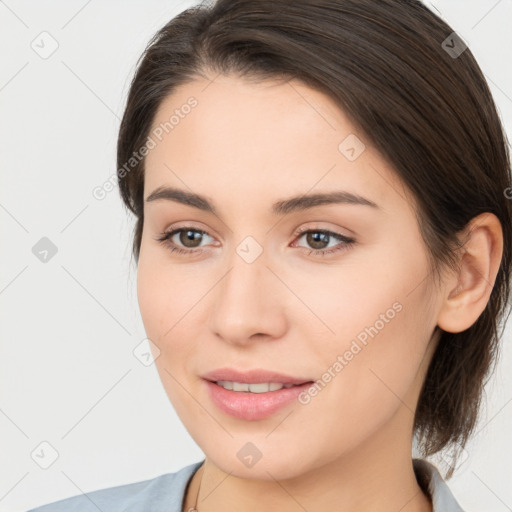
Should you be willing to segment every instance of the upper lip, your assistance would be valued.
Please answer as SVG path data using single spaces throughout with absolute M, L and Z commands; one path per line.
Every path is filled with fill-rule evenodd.
M 220 381 L 229 381 L 252 384 L 261 383 L 273 383 L 292 384 L 297 385 L 312 381 L 312 379 L 298 378 L 278 372 L 261 369 L 253 369 L 242 372 L 231 368 L 220 368 L 201 375 L 205 379 L 213 382 Z

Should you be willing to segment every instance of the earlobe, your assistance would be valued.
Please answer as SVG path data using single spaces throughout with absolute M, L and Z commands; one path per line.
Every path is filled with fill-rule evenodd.
M 445 331 L 455 333 L 464 331 L 473 325 L 484 310 L 487 304 L 493 288 L 502 258 L 503 246 L 503 237 L 501 225 L 498 218 L 493 213 L 485 212 L 471 220 L 461 237 L 464 244 L 461 250 L 458 272 L 454 274 L 446 281 L 445 290 L 445 298 L 440 309 L 437 325 Z

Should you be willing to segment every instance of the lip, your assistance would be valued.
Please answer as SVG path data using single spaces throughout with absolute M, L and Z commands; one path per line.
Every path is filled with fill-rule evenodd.
M 299 395 L 315 383 L 311 381 L 288 388 L 283 388 L 279 390 L 261 393 L 239 392 L 228 390 L 217 384 L 208 380 L 204 380 L 210 398 L 215 405 L 223 412 L 238 419 L 249 420 L 260 420 L 268 417 L 281 409 L 297 400 Z M 252 379 L 260 378 L 253 374 Z M 230 379 L 217 379 L 220 380 L 232 380 Z
M 242 372 L 236 369 L 224 367 L 214 370 L 202 375 L 202 378 L 208 381 L 213 382 L 224 380 L 251 384 L 256 383 L 277 383 L 298 385 L 314 381 L 314 379 L 308 378 L 299 378 L 277 372 L 257 368 Z

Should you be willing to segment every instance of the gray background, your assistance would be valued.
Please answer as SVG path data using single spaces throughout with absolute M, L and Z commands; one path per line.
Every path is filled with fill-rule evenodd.
M 204 456 L 177 417 L 163 389 L 154 365 L 145 366 L 132 353 L 145 337 L 136 297 L 136 269 L 130 265 L 132 219 L 124 210 L 116 188 L 100 202 L 91 193 L 115 174 L 115 149 L 118 126 L 135 63 L 150 37 L 170 18 L 195 2 L 131 1 L 61 1 L 35 2 L 8 0 L 0 2 L 1 65 L 0 70 L 0 128 L 1 158 L 0 215 L 2 250 L 0 256 L 0 512 L 16 512 L 87 491 L 151 478 L 199 460 Z M 486 391 L 486 403 L 478 434 L 467 447 L 467 458 L 448 484 L 466 511 L 503 512 L 512 508 L 512 445 L 509 432 L 512 425 L 511 332 L 510 322 L 503 340 L 503 358 Z M 512 129 L 511 0 L 436 1 L 432 3 L 469 45 L 487 77 L 509 136 Z M 58 251 L 44 263 L 33 254 L 33 246 L 48 245 L 47 237 Z M 42 442 L 49 443 L 59 456 L 46 470 L 40 466 L 51 463 L 52 450 Z M 41 52 L 50 52 L 54 40 L 59 46 L 51 56 L 42 59 Z

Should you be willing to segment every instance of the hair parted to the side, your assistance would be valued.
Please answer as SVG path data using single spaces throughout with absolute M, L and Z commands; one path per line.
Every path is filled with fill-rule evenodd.
M 503 232 L 503 257 L 487 307 L 472 326 L 461 333 L 440 332 L 440 339 L 421 392 L 415 416 L 414 429 L 423 457 L 451 447 L 454 457 L 452 466 L 444 478 L 450 478 L 460 452 L 475 430 L 485 385 L 495 368 L 499 353 L 499 323 L 504 319 L 510 293 L 512 214 L 506 191 L 511 192 L 509 149 L 492 96 L 482 73 L 469 48 L 453 59 L 441 45 L 454 30 L 417 0 L 219 0 L 213 3 L 203 2 L 180 13 L 155 34 L 137 64 L 120 128 L 117 152 L 118 183 L 123 203 L 136 217 L 132 254 L 138 263 L 143 224 L 144 158 L 126 172 L 126 163 L 146 142 L 157 110 L 163 100 L 179 86 L 200 77 L 214 79 L 217 74 L 235 74 L 247 80 L 286 80 L 294 78 L 330 96 L 390 163 L 415 200 L 419 228 L 431 263 L 433 283 L 438 281 L 442 267 L 456 268 L 460 243 L 457 237 L 471 219 L 483 212 L 491 212 L 499 218 Z

